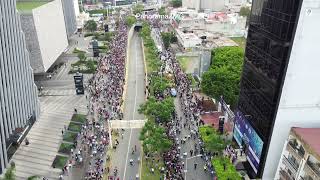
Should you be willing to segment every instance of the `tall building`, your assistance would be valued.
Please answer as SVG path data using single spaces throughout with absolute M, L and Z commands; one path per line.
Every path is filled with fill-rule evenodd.
M 64 15 L 66 29 L 68 38 L 69 38 L 76 32 L 77 28 L 76 19 L 76 15 L 74 1 L 72 0 L 62 0 L 63 13 Z
M 12 151 L 17 140 L 21 140 L 24 135 L 30 128 L 38 116 L 39 114 L 39 103 L 37 97 L 37 89 L 34 83 L 32 69 L 30 65 L 28 53 L 26 47 L 25 38 L 22 32 L 20 20 L 16 10 L 16 0 L 7 0 L 3 1 L 0 1 L 0 76 L 0 174 L 2 173 L 12 155 Z
M 291 130 L 288 138 L 285 143 L 280 159 L 276 175 L 274 179 L 279 180 L 285 179 L 292 180 L 290 179 L 303 180 L 315 180 L 320 179 L 320 149 L 318 137 L 320 137 L 320 128 L 301 128 L 295 127 L 290 129 Z
M 289 133 L 291 127 L 320 127 L 320 123 L 319 119 L 320 115 L 319 105 L 320 99 L 320 86 L 318 82 L 320 77 L 318 53 L 319 49 L 317 44 L 320 40 L 320 35 L 317 30 L 320 29 L 320 0 L 254 0 L 253 2 L 248 34 L 239 99 L 234 132 L 235 141 L 246 150 L 248 163 L 246 168 L 251 176 L 256 177 L 262 177 L 262 179 L 273 179 L 281 156 L 281 151 L 284 143 Z
M 197 10 L 195 11 L 204 10 L 217 11 L 221 11 L 225 9 L 225 0 L 182 0 L 182 7 L 193 9 Z
M 69 18 L 68 12 L 63 10 L 70 5 L 65 3 L 67 0 L 64 0 L 43 1 L 39 3 L 33 2 L 29 2 L 21 0 L 18 0 L 17 5 L 21 20 L 22 25 L 22 29 L 25 35 L 30 58 L 31 65 L 35 74 L 44 73 L 48 71 L 54 64 L 63 52 L 67 49 L 68 45 L 68 39 L 74 32 L 77 25 L 72 22 L 68 22 L 73 18 Z M 71 7 L 74 15 L 74 9 L 73 4 Z M 33 9 L 29 8 L 33 6 Z M 71 3 L 73 3 L 69 0 L 68 0 Z

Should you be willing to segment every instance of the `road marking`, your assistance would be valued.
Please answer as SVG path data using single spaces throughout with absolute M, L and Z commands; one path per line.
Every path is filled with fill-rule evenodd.
M 128 164 L 127 165 L 128 161 L 129 153 L 130 149 L 130 145 L 132 134 L 132 130 L 131 128 L 130 132 L 128 146 L 127 151 L 127 155 L 126 159 L 124 172 L 123 179 L 125 180 L 127 166 Z

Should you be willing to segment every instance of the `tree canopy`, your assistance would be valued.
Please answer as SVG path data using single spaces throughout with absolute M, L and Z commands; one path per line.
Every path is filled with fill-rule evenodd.
M 150 73 L 154 71 L 158 71 L 161 65 L 161 62 L 158 56 L 158 51 L 156 46 L 151 36 L 151 28 L 149 24 L 145 22 L 143 22 L 141 32 L 140 30 L 140 34 L 143 39 L 143 44 L 144 42 L 146 60 L 147 68 L 147 72 Z
M 149 86 L 150 92 L 151 90 L 151 95 L 160 94 L 161 94 L 167 89 L 170 87 L 170 83 L 168 79 L 165 77 L 157 76 L 153 76 L 149 79 L 151 80 Z
M 221 153 L 224 149 L 226 147 L 227 143 L 222 137 L 215 129 L 210 126 L 201 126 L 200 128 L 199 126 L 199 131 L 202 141 L 203 139 L 204 145 L 206 150 L 213 153 L 214 152 Z
M 141 4 L 137 4 L 137 5 L 133 7 L 133 14 L 142 14 L 140 13 L 144 10 L 144 6 Z
M 160 9 L 159 7 L 158 14 L 161 15 L 166 15 L 166 12 L 165 7 L 161 7 Z
M 242 16 L 246 17 L 250 15 L 251 9 L 248 7 L 241 7 L 239 14 L 241 16 Z
M 165 123 L 169 121 L 170 120 L 175 109 L 174 103 L 172 98 L 166 98 L 163 100 L 159 100 L 159 101 L 154 97 L 150 97 L 145 104 L 140 105 L 139 112 L 144 114 L 150 118 L 151 118 L 160 122 Z
M 213 62 L 209 70 L 203 74 L 202 78 L 201 87 L 202 91 L 208 95 L 217 99 L 219 99 L 222 94 L 226 102 L 231 105 L 232 109 L 235 106 L 238 100 L 240 84 L 240 79 L 241 77 L 244 53 L 242 49 L 238 47 L 223 47 L 219 48 L 213 50 L 212 55 L 212 60 Z
M 148 120 L 142 129 L 140 135 L 139 140 L 141 140 L 143 145 L 143 149 L 146 154 L 152 152 L 150 153 L 155 153 L 159 155 L 168 150 L 169 150 L 173 143 L 172 142 L 168 137 L 164 128 L 149 120 Z
M 177 40 L 177 39 L 174 33 L 172 32 L 163 32 L 162 31 L 161 36 L 165 47 L 167 50 L 171 43 L 178 41 Z
M 242 179 L 240 175 L 237 171 L 235 167 L 230 161 L 231 160 L 225 157 L 218 157 L 220 158 L 216 158 L 212 159 L 212 164 L 216 172 L 217 178 L 220 180 L 240 180 Z
M 8 168 L 7 169 L 5 175 L 4 173 L 4 178 L 0 178 L 0 180 L 15 180 L 16 178 L 16 174 L 15 176 L 16 169 L 14 161 L 13 163 L 12 161 L 10 165 L 12 165 Z
M 174 7 L 181 7 L 182 5 L 182 0 L 171 0 L 171 5 Z
M 136 23 L 136 19 L 135 16 L 127 16 L 126 19 L 126 25 L 129 27 L 133 26 L 132 25 Z
M 90 20 L 86 22 L 88 23 L 85 24 L 85 28 L 90 31 L 92 32 L 97 30 L 97 24 L 94 20 Z

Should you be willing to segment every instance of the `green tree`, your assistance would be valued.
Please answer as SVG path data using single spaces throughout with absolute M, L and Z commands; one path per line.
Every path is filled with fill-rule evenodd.
M 150 97 L 145 104 L 141 104 L 139 109 L 139 113 L 144 114 L 150 118 L 151 118 L 154 120 L 159 120 L 159 122 L 165 123 L 169 121 L 171 119 L 172 115 L 172 114 L 175 110 L 174 103 L 172 98 L 167 98 L 163 100 L 159 100 L 159 101 L 154 97 Z
M 221 154 L 227 144 L 227 141 L 222 138 L 222 134 L 221 136 L 215 129 L 210 126 L 206 126 L 208 125 L 199 127 L 199 132 L 200 136 L 204 143 L 205 149 L 208 151 L 213 153 L 214 152 Z
M 142 129 L 140 135 L 139 140 L 140 140 L 144 143 L 142 143 L 145 154 L 150 153 L 155 153 L 156 155 L 160 155 L 164 152 L 169 150 L 173 143 L 172 142 L 168 137 L 166 134 L 166 130 L 162 127 L 159 126 L 153 122 L 149 120 L 148 120 Z
M 129 27 L 133 26 L 132 25 L 136 23 L 136 19 L 135 16 L 127 16 L 126 19 L 126 25 Z
M 5 175 L 4 173 L 4 178 L 1 178 L 1 180 L 15 180 L 16 178 L 15 171 L 16 171 L 15 167 L 15 163 L 12 162 L 10 167 L 8 168 L 7 169 Z
M 90 20 L 86 22 L 85 27 L 86 29 L 92 32 L 97 30 L 97 24 L 94 20 Z
M 246 21 L 246 28 L 248 26 L 250 21 L 250 17 L 251 9 L 248 7 L 241 7 L 239 14 L 241 16 L 243 16 L 247 18 Z
M 161 7 L 160 9 L 159 7 L 158 14 L 161 15 L 166 15 L 166 12 L 165 7 Z
M 204 73 L 202 77 L 201 88 L 203 92 L 210 96 L 214 98 L 219 99 L 221 95 L 223 95 L 227 103 L 231 105 L 231 108 L 235 107 L 236 103 L 237 103 L 238 99 L 242 69 L 244 54 L 243 50 L 239 47 L 224 47 L 213 50 L 212 57 L 213 63 L 208 71 Z
M 181 7 L 182 5 L 182 0 L 171 0 L 171 5 L 174 7 Z
M 155 71 L 158 71 L 161 65 L 161 63 L 159 57 L 157 56 L 158 52 L 157 48 L 151 36 L 151 29 L 149 24 L 145 22 L 143 22 L 141 32 L 140 30 L 140 35 L 143 39 L 143 44 L 144 42 L 146 60 L 147 68 L 148 73 Z
M 79 52 L 78 55 L 78 59 L 79 57 L 80 61 L 85 61 L 86 59 L 86 57 L 85 52 Z
M 220 180 L 240 180 L 242 179 L 240 175 L 237 171 L 235 167 L 230 161 L 231 160 L 225 157 L 219 157 L 211 160 L 213 166 L 216 172 L 217 178 Z
M 164 77 L 158 76 L 152 76 L 151 79 L 151 81 L 149 86 L 153 94 L 153 95 L 158 94 L 162 94 L 165 90 L 169 88 L 170 86 L 169 80 Z
M 164 45 L 166 49 L 170 46 L 171 43 L 176 42 L 176 37 L 173 32 L 162 32 L 161 35 Z
M 133 7 L 133 14 L 141 14 L 144 9 L 144 6 L 141 4 L 137 4 L 137 5 Z
M 250 15 L 251 9 L 248 7 L 241 7 L 239 14 L 241 16 L 242 16 L 246 17 Z

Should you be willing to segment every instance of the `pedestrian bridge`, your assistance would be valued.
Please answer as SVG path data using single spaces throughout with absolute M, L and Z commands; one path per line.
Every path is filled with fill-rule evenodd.
M 111 121 L 110 122 L 110 127 L 113 129 L 139 129 L 143 127 L 147 120 L 113 120 Z

